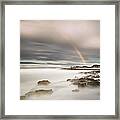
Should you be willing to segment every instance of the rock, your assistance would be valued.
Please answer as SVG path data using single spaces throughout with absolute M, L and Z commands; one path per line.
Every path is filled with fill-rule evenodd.
M 85 83 L 81 84 L 78 84 L 78 88 L 81 87 L 86 87 L 88 85 Z
M 95 80 L 92 78 L 86 78 L 86 80 L 91 82 Z
M 100 73 L 100 70 L 89 71 L 89 72 L 82 72 L 82 73 L 84 73 L 84 74 L 97 74 L 97 73 Z M 81 72 L 80 73 L 81 73 Z
M 37 93 L 43 92 L 41 93 L 45 92 L 43 93 L 50 93 L 54 91 L 51 89 L 46 90 L 42 89 L 38 90 L 35 90 L 36 94 Z
M 38 95 L 36 94 L 40 95 L 51 94 L 53 93 L 53 90 L 51 89 L 38 89 L 40 90 L 31 91 L 25 94 L 25 96 Z
M 71 82 L 73 85 L 77 85 L 79 87 L 83 87 L 92 86 L 96 86 L 94 87 L 99 86 L 100 86 L 100 75 L 99 74 L 100 70 L 96 70 L 98 71 L 89 71 L 84 73 L 85 74 L 86 73 L 86 75 L 85 75 L 80 78 L 75 77 L 74 79 L 67 79 L 67 81 Z
M 77 79 L 67 79 L 67 81 L 74 82 L 75 81 L 79 81 L 78 77 Z
M 100 68 L 100 65 L 95 64 L 97 65 L 93 65 L 90 67 L 95 68 Z
M 75 89 L 73 90 L 71 91 L 73 92 L 79 92 L 79 89 Z
M 87 82 L 86 78 L 83 77 L 78 79 L 80 83 L 81 82 Z
M 100 76 L 99 75 L 95 75 L 95 76 L 92 77 L 94 78 L 100 78 Z
M 98 70 L 94 72 L 99 73 L 100 73 L 100 70 Z
M 35 91 L 30 91 L 26 93 L 25 96 L 29 96 L 35 93 L 33 92 Z
M 94 86 L 94 87 L 99 86 L 100 86 L 100 82 L 99 81 L 95 81 L 93 82 L 88 82 L 87 85 Z
M 67 79 L 67 81 L 71 81 L 73 79 Z
M 39 85 L 47 85 L 51 83 L 52 82 L 50 82 L 47 80 L 40 80 L 36 83 Z
M 87 82 L 76 81 L 72 83 L 74 84 L 72 85 L 78 85 L 82 87 L 85 87 L 87 84 Z
M 20 95 L 20 100 L 24 100 L 25 99 L 25 95 L 21 96 Z
M 96 81 L 100 82 L 100 79 L 96 79 Z

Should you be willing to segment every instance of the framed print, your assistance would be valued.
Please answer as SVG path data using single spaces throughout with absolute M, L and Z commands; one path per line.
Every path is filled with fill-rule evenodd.
M 118 90 L 119 86 L 118 71 L 118 67 L 119 23 L 119 3 L 116 1 L 47 1 L 14 1 L 8 2 L 3 1 L 2 4 L 2 12 L 1 16 L 2 22 L 2 35 L 2 63 L 1 96 L 1 118 L 16 119 L 64 119 L 93 119 L 118 118 L 119 108 L 118 109 L 119 103 Z

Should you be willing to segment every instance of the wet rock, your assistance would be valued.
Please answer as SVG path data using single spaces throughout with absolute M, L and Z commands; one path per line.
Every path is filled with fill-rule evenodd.
M 79 79 L 67 79 L 67 81 L 74 82 L 75 81 L 79 81 Z
M 81 72 L 79 73 L 90 74 L 96 74 L 100 73 L 100 70 L 95 70 L 93 71 L 85 72 Z
M 88 81 L 94 82 L 94 79 L 92 78 L 86 78 L 87 82 Z
M 25 96 L 35 95 L 39 94 L 37 95 L 41 95 L 52 94 L 53 92 L 53 90 L 51 89 L 38 89 L 40 90 L 31 91 L 25 94 Z
M 86 87 L 88 85 L 84 83 L 85 84 L 78 84 L 78 88 L 82 87 Z
M 94 86 L 100 86 L 100 82 L 99 81 L 95 81 L 93 82 L 88 82 L 87 85 Z
M 91 66 L 87 65 L 77 66 L 72 66 L 68 69 L 74 70 L 82 68 L 100 68 L 100 65 L 96 64 L 95 64 Z
M 85 87 L 87 84 L 87 82 L 76 81 L 72 83 L 74 84 L 72 85 L 77 85 L 83 87 Z
M 73 79 L 67 79 L 67 81 L 71 81 Z
M 20 100 L 24 100 L 25 99 L 25 95 L 21 96 L 20 95 Z
M 77 85 L 79 87 L 94 86 L 100 86 L 100 79 L 89 78 L 87 77 L 81 77 L 83 78 L 75 79 L 69 79 L 66 81 L 70 81 L 73 85 Z
M 92 78 L 100 78 L 100 76 L 99 75 L 96 75 L 92 76 Z
M 29 96 L 35 93 L 34 91 L 30 91 L 26 93 L 25 96 Z
M 49 80 L 40 80 L 36 83 L 39 85 L 47 85 L 51 83 Z
M 95 65 L 90 66 L 93 68 L 100 68 L 100 65 L 95 64 Z
M 73 79 L 68 79 L 66 80 L 70 82 L 74 85 L 77 85 L 79 87 L 95 86 L 96 88 L 96 86 L 100 86 L 100 74 L 99 76 L 100 70 L 91 70 L 93 71 L 88 71 L 87 73 L 87 71 L 82 74 L 84 75 L 80 78 L 76 77 Z M 99 64 L 98 66 L 96 65 L 92 67 L 99 67 Z
M 73 90 L 71 91 L 73 92 L 79 92 L 79 89 L 75 89 Z
M 41 89 L 39 90 L 35 90 L 36 93 L 42 93 L 40 92 L 44 93 L 42 92 L 47 93 L 52 93 L 54 91 L 51 89 L 47 90 Z
M 100 79 L 96 79 L 96 81 L 100 82 Z
M 98 70 L 94 72 L 99 73 L 100 73 L 100 70 Z

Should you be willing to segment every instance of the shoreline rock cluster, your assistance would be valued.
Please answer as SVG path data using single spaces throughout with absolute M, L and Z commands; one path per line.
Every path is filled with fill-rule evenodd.
M 51 89 L 45 89 L 47 90 L 43 89 L 37 89 L 39 90 L 31 91 L 24 94 L 26 95 L 20 96 L 21 101 L 22 100 L 23 100 L 27 97 L 31 96 L 32 95 L 37 95 L 35 94 L 43 95 L 44 93 L 44 95 L 48 94 L 46 95 L 54 93 L 53 92 L 53 90 Z
M 82 66 L 72 66 L 68 68 L 64 68 L 62 69 L 73 70 L 95 70 L 100 69 L 100 65 L 96 64 L 89 66 L 84 65 Z
M 84 76 L 83 76 L 79 78 L 68 79 L 66 80 L 70 82 L 74 85 L 77 85 L 79 89 L 79 87 L 85 87 L 89 86 L 96 87 L 100 86 L 100 74 L 99 76 L 100 70 L 96 70 L 98 71 L 83 72 L 81 72 L 85 75 Z M 90 74 L 88 75 L 85 74 Z
M 26 93 L 22 96 L 20 96 L 20 99 L 23 100 L 27 97 L 31 96 L 32 95 L 38 95 L 36 94 L 41 95 L 46 95 L 54 93 L 53 92 L 53 90 L 51 89 L 45 89 L 41 88 L 43 89 L 38 89 L 30 91 Z M 37 85 L 42 86 L 40 85 L 45 85 L 45 86 L 50 84 L 51 82 L 49 80 L 45 79 L 41 80 L 39 80 L 37 81 Z

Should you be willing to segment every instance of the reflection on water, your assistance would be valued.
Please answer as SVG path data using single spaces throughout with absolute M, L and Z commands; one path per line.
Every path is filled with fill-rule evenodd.
M 41 68 L 37 69 L 38 68 L 34 69 L 21 69 L 20 80 L 20 92 L 21 99 L 25 99 L 45 100 L 96 100 L 100 99 L 100 88 L 98 87 L 80 87 L 76 85 L 71 84 L 71 82 L 68 82 L 67 79 L 77 77 L 82 77 L 82 72 L 84 72 L 84 70 L 68 70 L 53 68 L 55 69 L 45 69 Z M 50 81 L 50 84 L 46 85 L 39 85 L 36 83 L 40 80 L 44 80 L 42 79 L 46 79 Z

